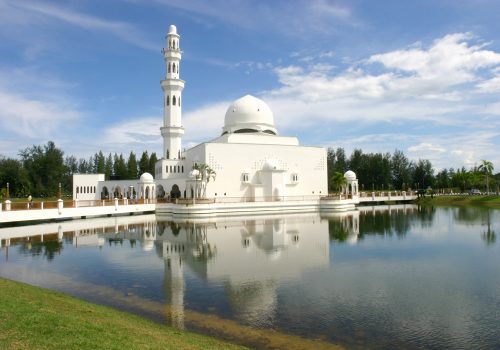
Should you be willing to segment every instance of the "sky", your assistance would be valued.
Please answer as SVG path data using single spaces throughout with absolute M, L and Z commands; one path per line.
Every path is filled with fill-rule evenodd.
M 166 73 L 161 50 L 170 24 L 176 24 L 183 53 L 180 76 L 186 82 L 183 97 L 184 148 L 220 136 L 226 110 L 232 101 L 248 93 L 262 99 L 273 109 L 276 127 L 281 135 L 297 136 L 302 144 L 346 149 L 348 156 L 355 147 L 367 152 L 391 152 L 402 150 L 411 160 L 430 159 L 436 169 L 480 165 L 482 158 L 492 161 L 497 172 L 500 168 L 500 1 L 494 0 L 352 0 L 346 1 L 310 0 L 109 0 L 105 1 L 77 0 L 46 1 L 0 0 L 0 155 L 17 158 L 20 150 L 52 141 L 68 155 L 87 158 L 100 150 L 105 153 L 162 152 L 161 127 L 163 96 L 159 83 Z

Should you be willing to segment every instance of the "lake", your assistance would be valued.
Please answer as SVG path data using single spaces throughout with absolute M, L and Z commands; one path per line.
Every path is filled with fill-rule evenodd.
M 407 205 L 366 207 L 346 213 L 310 213 L 186 219 L 148 215 L 100 218 L 4 228 L 0 228 L 0 276 L 59 291 L 90 301 L 111 306 L 180 328 L 205 333 L 257 348 L 328 348 L 332 344 L 348 348 L 500 349 L 500 243 L 496 239 L 500 231 L 500 210 L 472 207 L 454 208 Z

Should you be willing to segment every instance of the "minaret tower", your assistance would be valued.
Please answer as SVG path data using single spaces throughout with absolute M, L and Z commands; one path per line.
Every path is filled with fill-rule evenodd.
M 182 54 L 179 43 L 180 36 L 177 33 L 176 25 L 170 25 L 166 38 L 166 47 L 162 51 L 166 67 L 166 74 L 165 79 L 161 81 L 161 87 L 164 93 L 164 124 L 160 129 L 164 142 L 163 159 L 181 159 L 181 142 L 184 131 L 181 121 L 182 92 L 184 87 L 184 81 L 179 78 L 181 56 Z

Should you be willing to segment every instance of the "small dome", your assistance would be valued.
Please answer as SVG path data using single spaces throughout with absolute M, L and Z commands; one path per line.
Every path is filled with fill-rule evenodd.
M 177 34 L 177 30 L 175 25 L 170 25 L 168 34 Z
M 351 180 L 356 180 L 356 175 L 353 171 L 349 170 L 346 173 L 345 171 L 344 178 L 346 178 L 348 180 L 353 181 Z
M 225 123 L 223 129 L 223 133 L 243 133 L 264 132 L 275 136 L 278 132 L 274 126 L 274 119 L 272 111 L 265 102 L 251 95 L 247 95 L 238 99 L 231 104 L 227 110 L 225 116 Z
M 150 173 L 146 172 L 140 176 L 140 182 L 143 183 L 149 183 L 154 182 L 154 178 L 153 177 Z

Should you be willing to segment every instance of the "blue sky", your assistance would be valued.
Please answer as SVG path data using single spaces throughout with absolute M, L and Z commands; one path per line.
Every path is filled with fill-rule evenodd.
M 500 3 L 492 0 L 377 1 L 371 0 L 338 1 L 175 0 L 40 1 L 0 0 L 0 155 L 16 157 L 20 149 L 52 140 L 67 153 L 86 158 L 96 152 L 161 152 L 162 94 L 159 82 L 166 73 L 161 52 L 169 25 L 177 25 L 184 53 L 180 77 L 186 81 L 183 97 L 183 122 L 186 132 L 183 142 L 185 148 L 220 135 L 226 109 L 232 101 L 246 94 L 252 94 L 265 100 L 274 111 L 276 127 L 282 135 L 297 135 L 303 144 L 345 148 L 348 153 L 357 146 L 367 152 L 391 152 L 400 148 L 412 159 L 429 158 L 437 168 L 475 165 L 483 159 L 493 160 L 496 170 L 500 169 Z

